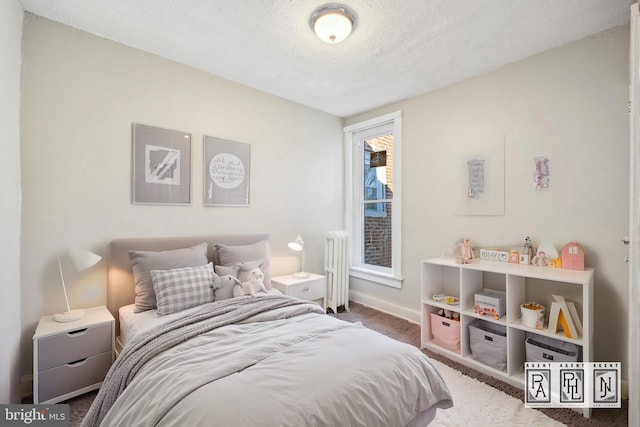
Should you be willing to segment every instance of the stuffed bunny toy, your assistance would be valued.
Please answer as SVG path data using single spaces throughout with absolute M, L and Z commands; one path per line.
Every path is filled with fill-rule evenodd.
M 246 281 L 240 284 L 236 284 L 233 289 L 233 293 L 234 297 L 242 296 L 247 295 L 255 296 L 256 292 L 263 291 L 261 292 L 267 293 L 268 292 L 264 284 L 264 275 L 262 271 L 258 268 L 252 268 L 248 273 Z

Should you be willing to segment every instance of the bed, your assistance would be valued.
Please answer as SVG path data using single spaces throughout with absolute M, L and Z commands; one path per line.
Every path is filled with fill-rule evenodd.
M 121 239 L 112 241 L 108 278 L 108 307 L 116 319 L 116 334 L 122 347 L 82 425 L 125 426 L 199 426 L 426 426 L 435 416 L 437 408 L 449 409 L 453 404 L 446 384 L 424 354 L 414 347 L 394 340 L 355 323 L 344 322 L 326 314 L 318 304 L 283 295 L 270 286 L 269 235 L 198 236 L 181 238 Z M 242 279 L 243 272 L 257 267 L 263 272 L 266 291 L 253 296 L 228 297 L 229 289 L 224 280 L 230 276 Z M 197 291 L 214 287 L 213 297 L 203 298 Z M 189 287 L 189 297 L 174 297 Z M 149 293 L 149 275 L 155 295 Z

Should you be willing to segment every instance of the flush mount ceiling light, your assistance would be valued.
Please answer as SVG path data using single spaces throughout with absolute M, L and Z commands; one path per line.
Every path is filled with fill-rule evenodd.
M 345 6 L 335 4 L 331 4 L 320 7 L 312 13 L 310 21 L 311 27 L 319 38 L 326 43 L 333 44 L 339 43 L 346 39 L 350 34 L 356 22 L 354 13 Z

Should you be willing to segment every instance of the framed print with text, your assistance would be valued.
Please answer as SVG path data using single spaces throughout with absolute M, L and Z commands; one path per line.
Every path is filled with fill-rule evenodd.
M 242 143 L 204 135 L 204 206 L 249 206 L 250 175 L 251 145 L 246 143 Z

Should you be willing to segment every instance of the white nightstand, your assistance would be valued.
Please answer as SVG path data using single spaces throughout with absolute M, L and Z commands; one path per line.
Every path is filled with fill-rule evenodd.
M 279 276 L 271 278 L 271 285 L 284 294 L 307 300 L 318 302 L 326 310 L 326 276 L 309 273 L 307 278 L 297 278 L 292 275 Z
M 84 318 L 71 322 L 65 323 L 56 322 L 52 316 L 42 316 L 33 337 L 34 347 L 33 400 L 34 404 L 59 402 L 95 389 L 99 388 L 114 359 L 114 342 L 115 322 L 113 317 L 105 306 L 86 309 Z

